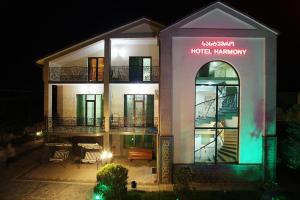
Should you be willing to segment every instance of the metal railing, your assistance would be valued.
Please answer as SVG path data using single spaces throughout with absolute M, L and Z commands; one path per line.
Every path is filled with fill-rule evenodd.
M 80 66 L 73 66 L 69 67 L 49 67 L 49 81 L 54 82 L 89 82 L 88 77 L 88 67 Z M 130 78 L 129 66 L 112 66 L 110 72 L 110 81 L 113 82 L 128 82 L 132 81 Z M 138 78 L 140 80 L 135 80 L 133 81 L 143 82 L 158 82 L 159 80 L 159 67 L 157 66 L 152 66 L 150 67 L 143 67 L 143 69 L 142 76 Z M 103 76 L 100 71 L 97 76 L 103 77 Z
M 110 81 L 113 82 L 129 82 L 134 80 L 130 80 L 130 73 L 129 66 L 111 66 L 110 71 Z M 133 81 L 144 82 L 158 82 L 159 80 L 159 67 L 157 66 L 152 66 L 150 67 L 143 67 L 143 69 L 141 77 L 134 77 L 139 80 L 135 80 Z
M 70 134 L 75 133 L 98 133 L 104 130 L 104 118 L 87 118 L 67 117 L 50 117 L 52 118 L 47 118 L 46 122 L 46 126 L 48 133 L 66 133 Z
M 111 117 L 110 120 L 110 128 L 113 129 L 117 129 L 129 127 L 146 128 L 157 128 L 158 126 L 158 119 L 159 118 L 155 117 L 151 119 L 147 119 L 146 116 L 144 117 Z
M 88 69 L 87 67 L 79 66 L 73 66 L 71 67 L 49 67 L 49 81 L 56 82 L 87 82 L 88 80 Z
M 216 139 L 217 141 L 217 147 L 218 149 L 222 147 L 223 146 L 224 138 L 224 130 L 222 130 L 218 132 L 217 137 L 213 140 L 204 145 L 198 149 L 194 151 L 195 155 L 195 159 L 196 161 L 205 162 L 214 161 L 216 152 L 215 151 Z

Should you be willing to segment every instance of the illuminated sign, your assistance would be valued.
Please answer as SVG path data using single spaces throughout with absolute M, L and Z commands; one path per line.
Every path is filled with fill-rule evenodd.
M 190 49 L 190 53 L 193 55 L 246 55 L 247 51 L 247 49 L 237 48 L 235 42 L 233 41 L 202 41 L 199 48 L 192 48 Z

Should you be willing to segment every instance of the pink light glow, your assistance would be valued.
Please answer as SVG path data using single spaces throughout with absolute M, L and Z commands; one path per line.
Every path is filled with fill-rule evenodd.
M 192 48 L 190 49 L 190 53 L 193 55 L 246 55 L 247 51 L 247 49 L 234 48 L 235 46 L 235 42 L 233 41 L 201 41 L 200 46 L 200 48 Z

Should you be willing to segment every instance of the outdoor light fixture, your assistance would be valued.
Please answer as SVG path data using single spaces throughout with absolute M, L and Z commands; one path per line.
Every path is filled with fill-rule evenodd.
M 37 131 L 36 134 L 36 136 L 42 136 L 43 132 L 41 131 Z
M 102 152 L 100 156 L 101 160 L 107 160 L 112 158 L 113 156 L 113 155 L 110 151 L 106 151 L 106 150 Z

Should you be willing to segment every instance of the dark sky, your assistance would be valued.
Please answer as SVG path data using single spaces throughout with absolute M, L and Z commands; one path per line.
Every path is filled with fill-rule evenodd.
M 195 0 L 173 1 L 167 5 L 159 6 L 163 1 L 146 1 L 141 0 L 136 2 L 128 1 L 120 1 L 106 0 L 90 1 L 88 0 L 76 2 L 75 1 L 67 3 L 45 0 L 33 2 L 27 1 L 5 1 L 0 2 L 0 15 L 2 59 L 1 68 L 0 89 L 9 89 L 38 91 L 42 91 L 42 80 L 41 69 L 35 65 L 35 60 L 39 58 L 52 53 L 65 47 L 89 38 L 123 24 L 139 18 L 145 16 L 157 21 L 163 24 L 168 25 L 208 5 L 214 1 Z M 296 73 L 300 67 L 300 61 L 298 61 L 300 42 L 299 43 L 300 29 L 300 1 L 294 0 L 285 1 L 281 0 L 266 1 L 242 0 L 228 0 L 224 2 L 240 11 L 249 15 L 272 28 L 280 32 L 278 40 L 278 91 L 300 91 L 299 75 Z

